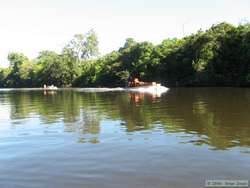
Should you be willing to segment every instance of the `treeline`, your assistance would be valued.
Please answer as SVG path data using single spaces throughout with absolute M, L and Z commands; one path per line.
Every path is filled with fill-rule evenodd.
M 9 53 L 8 58 L 10 65 L 8 68 L 0 69 L 0 87 L 40 87 L 44 84 L 53 84 L 60 87 L 93 87 L 106 86 L 110 87 L 119 86 L 125 86 L 130 77 L 137 77 L 145 81 L 158 81 L 168 86 L 250 86 L 250 24 L 240 25 L 236 27 L 227 23 L 222 23 L 215 25 L 205 31 L 201 31 L 181 39 L 166 39 L 160 45 L 155 45 L 149 42 L 143 42 L 139 43 L 130 38 L 126 40 L 125 44 L 118 51 L 114 51 L 102 57 L 98 57 L 98 39 L 93 29 L 84 35 L 78 34 L 65 46 L 60 54 L 50 51 L 44 51 L 34 60 L 30 60 L 22 54 L 18 53 Z

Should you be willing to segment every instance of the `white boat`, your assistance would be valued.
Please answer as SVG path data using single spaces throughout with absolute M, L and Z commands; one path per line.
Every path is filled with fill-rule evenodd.
M 47 90 L 53 90 L 51 91 L 55 90 L 59 90 L 58 89 L 56 86 L 52 85 L 50 86 L 44 86 L 44 88 L 42 89 Z
M 127 88 L 128 91 L 137 92 L 145 93 L 156 94 L 160 94 L 164 93 L 168 91 L 168 88 L 163 86 L 160 85 L 162 84 L 155 84 L 157 85 L 143 86 L 133 87 Z

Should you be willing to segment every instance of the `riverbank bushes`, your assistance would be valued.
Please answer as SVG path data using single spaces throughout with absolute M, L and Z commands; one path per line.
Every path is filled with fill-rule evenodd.
M 161 44 L 155 45 L 149 42 L 137 42 L 130 38 L 126 40 L 125 45 L 118 50 L 101 57 L 97 57 L 98 53 L 98 41 L 95 32 L 92 30 L 85 35 L 76 35 L 62 51 L 60 54 L 54 52 L 48 51 L 41 52 L 38 58 L 30 60 L 22 54 L 18 53 L 10 53 L 8 57 L 10 64 L 9 68 L 0 69 L 0 87 L 40 87 L 44 84 L 53 84 L 61 87 L 65 86 L 82 87 L 97 87 L 106 86 L 110 87 L 119 86 L 125 86 L 130 77 L 137 77 L 145 81 L 158 81 L 168 86 L 250 86 L 250 24 L 240 25 L 236 27 L 227 23 L 222 23 L 215 25 L 205 31 L 201 31 L 181 39 L 166 39 Z

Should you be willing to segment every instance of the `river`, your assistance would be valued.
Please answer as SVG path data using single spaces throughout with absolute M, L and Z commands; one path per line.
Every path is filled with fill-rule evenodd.
M 140 93 L 118 92 L 82 92 L 78 90 L 71 89 L 48 92 L 32 90 L 0 90 L 0 187 L 7 188 L 107 188 L 197 188 L 204 187 L 205 180 L 210 179 L 248 180 L 250 176 L 250 88 L 170 88 L 165 94 L 158 96 Z

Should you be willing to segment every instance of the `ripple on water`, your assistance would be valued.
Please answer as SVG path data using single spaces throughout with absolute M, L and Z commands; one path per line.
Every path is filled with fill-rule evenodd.
M 204 187 L 204 180 L 208 178 L 225 179 L 248 179 L 250 175 L 250 161 L 249 154 L 250 142 L 249 138 L 250 128 L 250 120 L 248 114 L 250 110 L 249 91 L 243 88 L 204 88 L 200 89 L 190 88 L 182 88 L 180 89 L 171 89 L 165 94 L 160 97 L 143 94 L 118 92 L 106 93 L 85 93 L 72 90 L 61 90 L 55 93 L 45 94 L 41 91 L 28 91 L 22 92 L 16 91 L 0 92 L 0 187 L 21 187 L 25 188 L 34 187 L 40 188 L 45 187 L 51 188 L 58 187 L 87 187 L 91 188 L 100 187 L 106 188 L 119 187 L 171 187 L 175 188 L 184 187 Z

